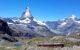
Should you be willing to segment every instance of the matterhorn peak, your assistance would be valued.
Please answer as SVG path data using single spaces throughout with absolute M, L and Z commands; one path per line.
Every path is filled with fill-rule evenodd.
M 30 11 L 29 7 L 27 7 L 23 13 L 20 19 L 23 20 L 28 19 L 33 20 L 33 17 Z

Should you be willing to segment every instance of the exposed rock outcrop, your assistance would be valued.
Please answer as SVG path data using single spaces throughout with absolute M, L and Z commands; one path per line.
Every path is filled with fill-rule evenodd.
M 7 40 L 7 41 L 14 42 L 19 41 L 13 37 L 15 36 L 15 35 L 13 30 L 9 28 L 7 22 L 1 19 L 0 20 L 0 38 Z

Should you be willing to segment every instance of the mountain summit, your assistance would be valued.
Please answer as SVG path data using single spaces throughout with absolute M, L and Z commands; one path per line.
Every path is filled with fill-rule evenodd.
M 74 21 L 78 18 L 74 15 L 70 16 L 66 19 Z
M 25 11 L 23 13 L 20 19 L 22 20 L 27 19 L 33 20 L 33 17 L 30 11 L 29 7 L 28 6 Z
M 68 18 L 72 19 L 75 19 L 76 17 L 77 16 L 73 15 Z

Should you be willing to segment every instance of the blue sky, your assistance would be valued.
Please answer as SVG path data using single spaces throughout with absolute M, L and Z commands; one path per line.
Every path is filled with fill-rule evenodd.
M 49 20 L 47 21 L 52 21 L 66 18 L 69 16 L 71 16 L 73 14 L 77 16 L 79 19 L 80 17 L 80 0 L 31 0 L 29 1 L 29 5 L 32 15 L 38 20 L 45 21 Z M 25 9 L 27 5 L 27 0 L 0 0 L 0 16 L 5 17 L 20 17 L 22 13 Z

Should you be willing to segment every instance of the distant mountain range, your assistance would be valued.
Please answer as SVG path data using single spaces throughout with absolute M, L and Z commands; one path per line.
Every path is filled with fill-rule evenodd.
M 80 33 L 80 19 L 79 19 L 74 15 L 71 16 L 63 20 L 55 21 L 47 21 L 45 22 L 49 29 L 50 29 L 54 32 L 58 34 L 65 35 L 70 35 L 76 33 Z
M 56 35 L 70 35 L 75 33 L 79 33 L 80 31 L 80 19 L 79 19 L 74 15 L 71 16 L 63 20 L 55 21 L 50 21 L 42 22 L 35 19 L 32 15 L 29 9 L 30 8 L 26 8 L 26 10 L 25 10 L 20 18 L 0 18 L 2 19 L 6 21 L 7 21 L 8 24 L 10 28 L 17 32 L 18 33 L 22 33 L 26 34 L 27 33 L 31 35 L 38 36 L 50 37 Z

